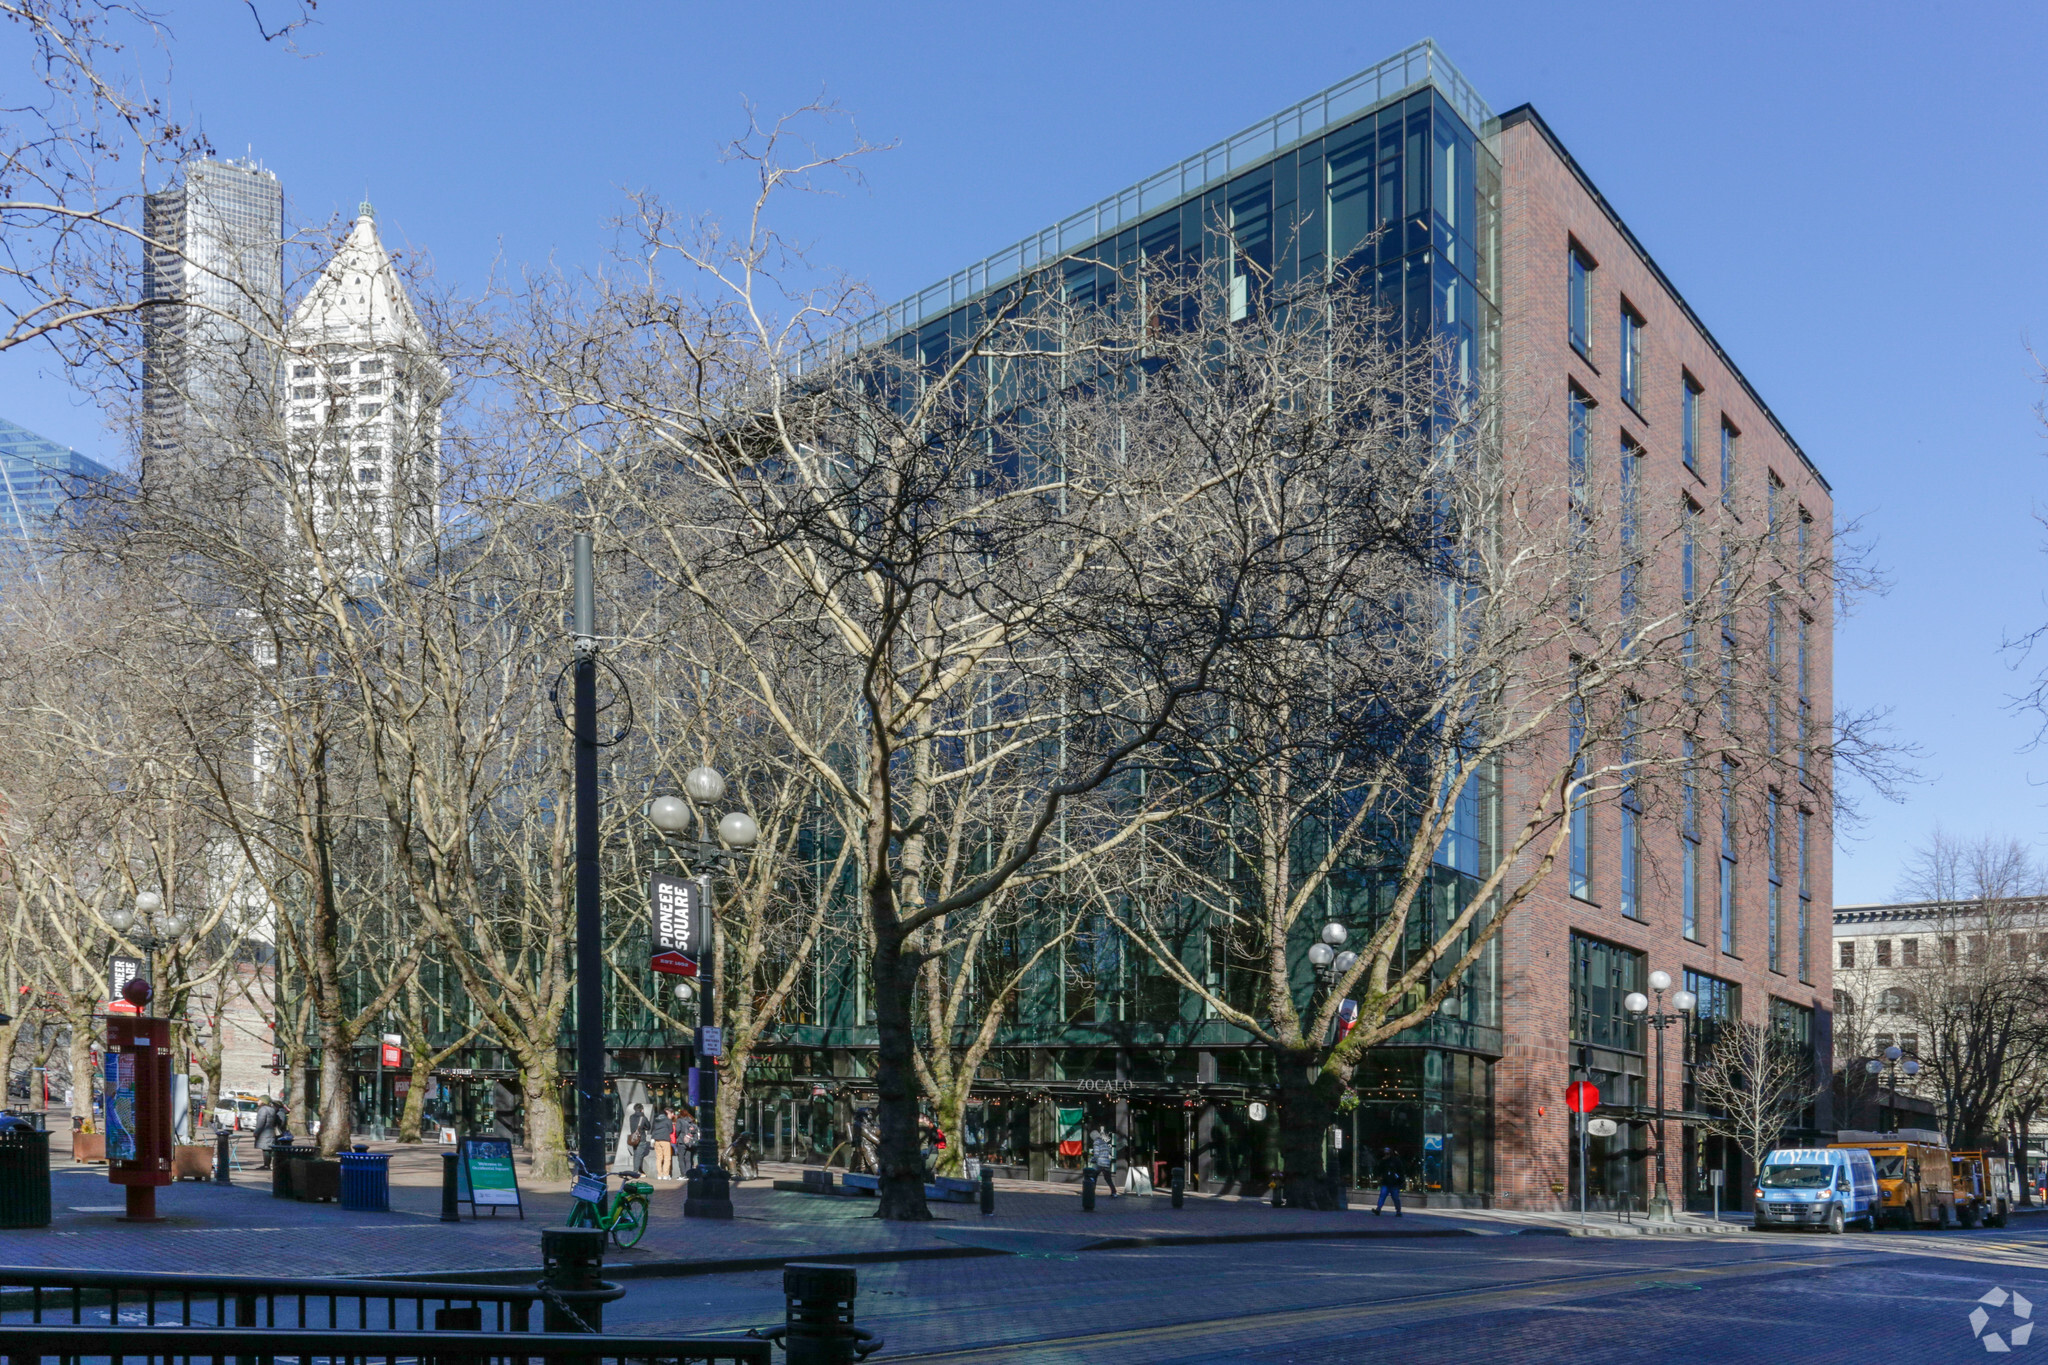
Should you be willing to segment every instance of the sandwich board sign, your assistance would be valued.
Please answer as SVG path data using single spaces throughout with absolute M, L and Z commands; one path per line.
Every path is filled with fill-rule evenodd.
M 704 884 L 698 880 L 659 872 L 652 874 L 649 890 L 651 961 L 653 971 L 686 977 L 696 977 L 705 937 L 704 911 L 706 900 Z
M 523 1221 L 523 1206 L 513 1162 L 512 1144 L 509 1139 L 486 1137 L 463 1138 L 459 1148 L 457 1167 L 457 1201 L 470 1204 L 473 1219 L 479 1207 L 492 1206 L 494 1218 L 498 1207 L 515 1207 Z

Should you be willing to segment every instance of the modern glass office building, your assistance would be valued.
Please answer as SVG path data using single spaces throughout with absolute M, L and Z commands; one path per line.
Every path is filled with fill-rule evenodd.
M 113 477 L 112 471 L 92 459 L 6 419 L 0 417 L 0 474 L 5 480 L 4 500 L 0 500 L 0 544 L 11 550 L 29 550 L 32 564 L 36 552 L 49 549 L 51 539 L 72 498 L 89 495 L 93 486 Z

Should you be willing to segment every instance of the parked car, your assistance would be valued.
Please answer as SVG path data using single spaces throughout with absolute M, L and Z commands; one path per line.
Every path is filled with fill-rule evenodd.
M 254 1128 L 256 1115 L 263 1102 L 263 1097 L 242 1092 L 231 1092 L 220 1097 L 214 1108 L 214 1121 L 217 1127 L 234 1131 L 248 1131 Z
M 1760 1167 L 1754 1197 L 1754 1226 L 1758 1229 L 1783 1226 L 1815 1226 L 1840 1235 L 1848 1223 L 1860 1223 L 1874 1232 L 1882 1198 L 1876 1165 L 1870 1153 L 1860 1148 L 1786 1148 L 1768 1153 Z

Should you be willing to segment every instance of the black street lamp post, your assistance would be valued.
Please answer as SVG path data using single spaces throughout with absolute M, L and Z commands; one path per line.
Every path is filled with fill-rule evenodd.
M 1865 1062 L 1866 1072 L 1875 1078 L 1882 1075 L 1889 1084 L 1880 1088 L 1878 1099 L 1877 1131 L 1897 1131 L 1900 1126 L 1897 1121 L 1897 1088 L 1896 1073 L 1902 1070 L 1909 1078 L 1918 1074 L 1921 1066 L 1916 1058 L 1905 1057 L 1901 1047 L 1893 1045 L 1885 1048 L 1880 1058 L 1872 1058 Z M 1885 1105 L 1883 1099 L 1884 1089 L 1889 1089 L 1892 1097 L 1893 1125 L 1889 1130 L 1884 1128 Z
M 1626 1011 L 1657 1031 L 1656 1075 L 1656 1163 L 1658 1192 L 1651 1204 L 1651 1218 L 1661 1221 L 1673 1221 L 1672 1203 L 1669 1196 L 1666 1162 L 1664 1032 L 1668 1027 L 1690 1017 L 1698 1002 L 1695 994 L 1682 988 L 1671 995 L 1672 1011 L 1663 1009 L 1665 992 L 1672 986 L 1672 977 L 1661 969 L 1650 973 L 1648 983 L 1656 997 L 1656 1008 L 1652 1011 L 1650 999 L 1640 992 L 1630 992 L 1623 1001 Z
M 699 1125 L 698 1162 L 687 1175 L 684 1216 L 731 1219 L 730 1174 L 720 1165 L 716 1129 L 718 1070 L 704 1045 L 707 1030 L 717 1030 L 715 972 L 717 955 L 711 874 L 704 875 L 703 940 L 699 952 L 694 991 L 699 1005 L 697 1121 Z M 723 776 L 710 766 L 698 766 L 684 777 L 688 801 L 674 796 L 657 797 L 648 805 L 648 819 L 689 864 L 715 870 L 733 867 L 759 837 L 758 824 L 744 811 L 729 811 L 717 821 L 717 841 L 706 838 L 699 807 L 722 799 L 727 788 Z M 688 999 L 678 987 L 678 998 Z

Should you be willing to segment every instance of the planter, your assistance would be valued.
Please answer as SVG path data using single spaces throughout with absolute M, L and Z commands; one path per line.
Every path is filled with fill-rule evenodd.
M 176 1145 L 173 1150 L 172 1176 L 174 1180 L 210 1180 L 214 1175 L 215 1147 L 201 1144 Z
M 338 1161 L 307 1158 L 295 1160 L 291 1163 L 290 1181 L 292 1196 L 301 1202 L 331 1202 L 338 1199 L 340 1190 L 340 1165 Z
M 75 1132 L 73 1134 L 73 1162 L 102 1162 L 106 1161 L 105 1150 L 105 1135 L 98 1133 Z

